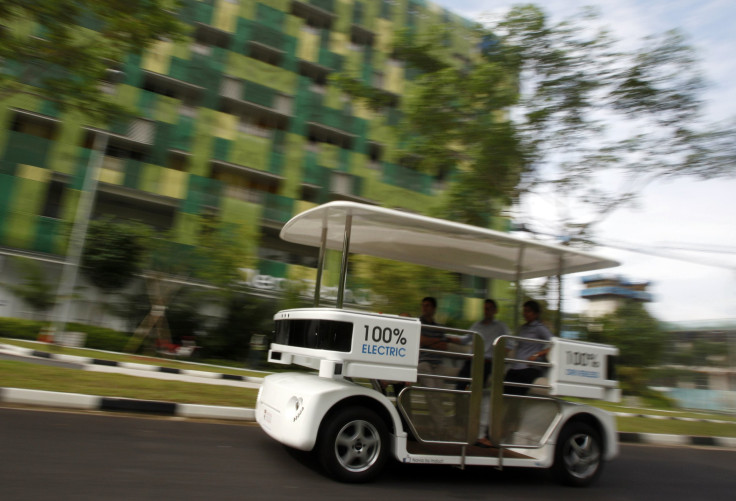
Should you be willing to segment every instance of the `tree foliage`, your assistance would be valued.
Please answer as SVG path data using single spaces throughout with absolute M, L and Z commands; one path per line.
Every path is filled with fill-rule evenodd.
M 257 333 L 267 335 L 273 330 L 273 316 L 278 309 L 275 301 L 259 298 L 250 294 L 236 293 L 230 296 L 225 304 L 226 310 L 226 316 L 201 341 L 206 357 L 213 357 L 244 361 L 248 356 L 252 336 Z
M 702 91 L 706 88 L 697 66 L 697 55 L 678 30 L 647 37 L 636 47 L 629 39 L 625 45 L 608 32 L 594 11 L 587 10 L 560 23 L 552 23 L 542 9 L 532 4 L 513 7 L 503 19 L 476 30 L 482 56 L 465 65 L 455 64 L 444 49 L 446 36 L 441 25 L 421 35 L 408 31 L 394 39 L 394 54 L 420 76 L 412 81 L 400 107 L 405 116 L 399 127 L 400 163 L 442 177 L 452 173 L 447 202 L 441 209 L 442 216 L 473 224 L 487 225 L 487 215 L 496 215 L 527 195 L 537 194 L 560 200 L 561 231 L 584 243 L 595 225 L 621 205 L 634 201 L 645 185 L 656 179 L 673 176 L 707 178 L 732 175 L 736 154 L 736 128 L 704 122 L 702 115 Z M 360 99 L 371 100 L 371 93 L 360 90 L 354 81 L 342 89 Z
M 125 110 L 101 89 L 100 82 L 110 78 L 108 71 L 120 66 L 130 54 L 138 54 L 158 40 L 178 37 L 186 31 L 173 12 L 178 6 L 178 0 L 4 0 L 0 5 L 0 56 L 4 71 L 0 72 L 0 101 L 19 94 L 35 96 L 55 103 L 59 109 L 75 110 L 97 119 L 105 119 L 120 115 Z
M 567 233 L 574 238 L 585 239 L 595 225 L 617 208 L 633 201 L 644 186 L 658 178 L 676 176 L 703 178 L 733 175 L 733 163 L 736 159 L 736 133 L 733 127 L 705 123 L 702 116 L 702 95 L 705 85 L 698 67 L 697 55 L 681 32 L 673 31 L 646 37 L 638 47 L 626 48 L 603 27 L 596 13 L 588 10 L 561 23 L 552 24 L 539 7 L 526 5 L 512 9 L 502 21 L 489 27 L 500 37 L 500 45 L 487 56 L 516 64 L 522 80 L 522 98 L 513 114 L 525 156 L 526 166 L 518 194 L 541 193 L 574 202 L 568 212 L 561 214 Z
M 398 314 L 408 314 L 412 316 L 418 316 L 422 297 L 431 296 L 439 298 L 445 295 L 460 292 L 456 277 L 452 273 L 427 267 L 367 256 L 357 255 L 352 257 L 353 280 L 372 291 L 375 301 L 372 308 L 385 313 Z
M 622 366 L 644 368 L 652 367 L 661 363 L 666 345 L 667 335 L 660 327 L 658 321 L 649 314 L 641 302 L 627 301 L 613 313 L 596 320 L 599 329 L 589 330 L 587 337 L 588 341 L 614 345 L 620 349 L 618 364 Z
M 142 270 L 150 248 L 151 228 L 141 223 L 126 221 L 117 221 L 110 217 L 106 217 L 90 223 L 82 256 L 82 272 L 96 287 L 107 293 L 113 292 L 123 288 Z
M 55 286 L 47 280 L 46 270 L 40 262 L 25 258 L 12 258 L 14 263 L 21 274 L 22 282 L 18 284 L 10 283 L 0 283 L 3 287 L 7 289 L 26 303 L 35 311 L 45 315 L 56 303 Z

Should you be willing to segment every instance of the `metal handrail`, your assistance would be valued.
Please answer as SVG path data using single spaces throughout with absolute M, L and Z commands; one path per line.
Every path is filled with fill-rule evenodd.
M 483 368 L 481 364 L 474 364 L 470 377 L 463 377 L 424 373 L 418 373 L 417 376 L 442 380 L 451 383 L 470 383 L 470 389 L 438 388 L 423 386 L 417 384 L 404 388 L 397 397 L 398 408 L 404 417 L 413 434 L 419 441 L 427 443 L 455 445 L 462 446 L 464 456 L 464 447 L 474 439 L 478 424 L 481 398 Z M 415 427 L 411 417 L 402 402 L 402 396 L 413 390 L 419 390 L 428 392 L 461 395 L 469 395 L 470 401 L 470 411 L 468 415 L 468 420 L 464 425 L 465 441 L 428 440 L 422 439 Z M 461 335 L 465 336 L 470 335 L 471 353 L 466 353 L 432 349 L 419 347 L 420 352 L 439 355 L 446 358 L 479 360 L 483 361 L 483 345 L 481 336 L 473 331 L 423 324 L 422 329 Z M 479 380 L 480 384 L 472 385 L 474 380 Z M 469 437 L 471 428 L 473 432 L 473 437 Z

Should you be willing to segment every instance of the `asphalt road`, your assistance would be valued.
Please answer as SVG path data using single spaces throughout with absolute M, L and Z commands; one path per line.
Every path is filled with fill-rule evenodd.
M 290 451 L 267 437 L 257 426 L 188 421 L 175 418 L 143 418 L 135 416 L 62 412 L 27 409 L 0 408 L 0 497 L 3 501 L 59 499 L 92 500 L 264 500 L 301 499 L 406 501 L 442 499 L 581 500 L 669 500 L 731 501 L 736 498 L 736 451 L 720 449 L 670 448 L 623 444 L 621 457 L 607 465 L 598 483 L 586 489 L 564 488 L 553 482 L 543 470 L 470 468 L 463 471 L 452 467 L 424 465 L 403 465 L 393 461 L 378 482 L 365 485 L 345 485 L 326 479 L 313 465 L 309 455 Z

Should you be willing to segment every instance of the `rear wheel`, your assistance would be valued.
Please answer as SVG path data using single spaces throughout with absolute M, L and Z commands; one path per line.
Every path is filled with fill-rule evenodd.
M 566 485 L 579 486 L 586 486 L 593 482 L 601 472 L 603 464 L 602 457 L 602 444 L 599 432 L 587 423 L 575 422 L 566 425 L 561 432 L 556 446 L 554 463 L 552 469 L 553 473 L 560 482 Z
M 344 482 L 366 482 L 375 478 L 380 472 L 385 463 L 388 452 L 388 432 L 385 422 L 372 410 L 362 407 L 350 407 L 339 411 L 326 422 L 320 437 L 317 450 L 322 467 L 333 477 Z

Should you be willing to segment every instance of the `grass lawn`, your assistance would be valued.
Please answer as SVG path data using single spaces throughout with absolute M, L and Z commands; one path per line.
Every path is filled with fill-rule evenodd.
M 7 387 L 75 393 L 105 396 L 209 405 L 218 405 L 254 408 L 257 390 L 237 387 L 163 380 L 119 374 L 92 372 L 69 368 L 60 368 L 19 361 L 0 361 L 0 376 L 1 386 Z
M 736 437 L 736 423 L 724 423 L 694 422 L 645 418 L 616 417 L 618 431 L 629 432 L 700 436 L 729 437 Z
M 108 352 L 90 349 L 62 347 L 57 345 L 5 338 L 0 338 L 0 344 L 7 344 L 54 354 L 60 354 L 121 362 L 126 362 L 159 366 L 180 369 L 196 370 L 254 377 L 262 377 L 264 373 L 240 368 L 221 365 L 215 365 L 187 362 L 157 357 Z
M 254 408 L 257 390 L 244 388 L 162 380 L 118 374 L 91 372 L 75 369 L 60 368 L 19 361 L 0 361 L 0 386 L 86 394 L 105 396 L 209 405 L 218 405 Z M 595 401 L 586 403 L 614 412 L 696 419 L 700 421 L 631 417 L 616 417 L 619 431 L 704 436 L 736 437 L 736 416 L 684 410 L 635 408 L 613 403 Z M 212 372 L 217 372 L 249 376 L 264 376 L 260 372 L 210 365 L 190 364 L 162 358 L 144 357 L 82 349 L 68 348 L 10 339 L 0 338 L 0 343 L 11 344 L 48 352 L 102 359 Z M 727 423 L 704 422 L 700 420 L 719 420 Z

